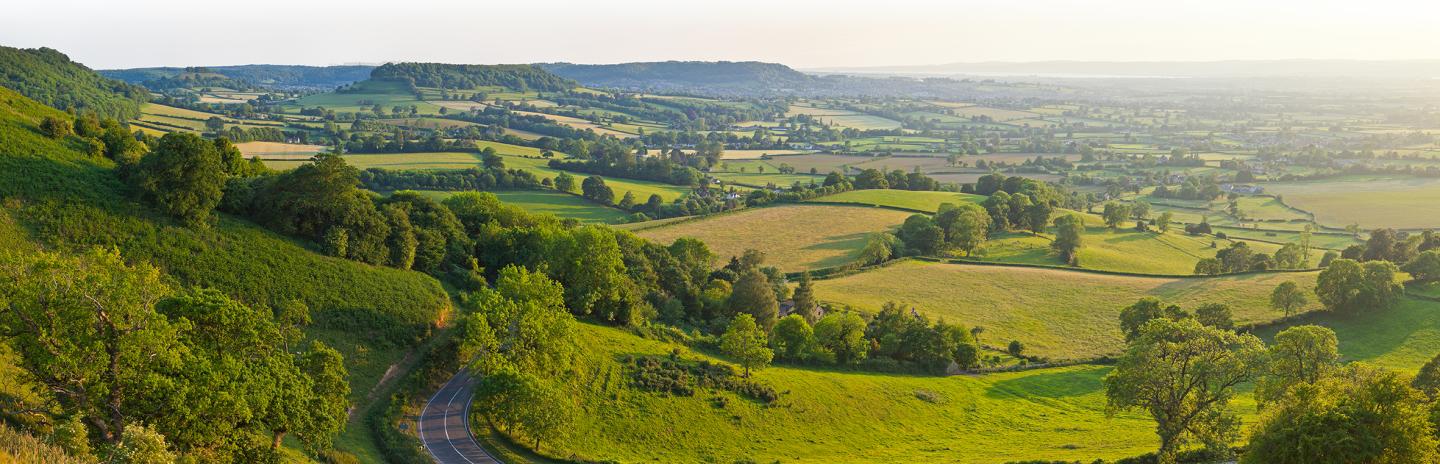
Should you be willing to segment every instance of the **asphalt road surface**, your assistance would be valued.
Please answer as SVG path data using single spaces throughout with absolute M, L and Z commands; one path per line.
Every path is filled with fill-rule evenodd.
M 471 396 L 476 380 L 466 370 L 462 370 L 454 376 L 438 391 L 428 401 L 418 421 L 418 435 L 435 462 L 442 464 L 499 464 L 500 462 L 485 451 L 474 439 L 469 430 L 468 415 Z

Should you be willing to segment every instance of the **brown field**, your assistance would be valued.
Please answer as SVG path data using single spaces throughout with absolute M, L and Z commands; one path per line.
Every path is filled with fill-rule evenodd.
M 318 145 L 290 144 L 286 143 L 253 141 L 235 144 L 246 157 L 260 157 L 266 159 L 308 159 L 314 155 L 325 150 L 326 146 Z

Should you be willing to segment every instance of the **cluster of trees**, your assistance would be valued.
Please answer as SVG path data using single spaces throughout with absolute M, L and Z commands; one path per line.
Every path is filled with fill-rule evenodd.
M 1234 242 L 1229 247 L 1219 250 L 1214 258 L 1204 258 L 1198 261 L 1195 267 L 1195 273 L 1203 275 L 1215 275 L 1251 271 L 1260 271 L 1276 269 L 1304 269 L 1310 266 L 1309 250 L 1302 244 L 1286 243 L 1271 256 L 1251 249 L 1246 242 Z
M 294 436 L 312 454 L 328 448 L 347 420 L 349 386 L 341 354 L 317 341 L 304 343 L 301 328 L 311 322 L 306 305 L 293 300 L 274 307 L 246 306 L 215 290 L 171 287 L 156 268 L 147 264 L 126 265 L 117 251 L 96 249 L 75 257 L 48 252 L 0 253 L 0 292 L 8 301 L 0 311 L 0 324 L 26 375 L 44 387 L 40 404 L 24 405 L 11 413 L 20 420 L 55 423 L 56 436 L 71 456 L 97 456 L 117 462 L 163 462 L 130 460 L 142 449 L 168 460 L 179 454 L 199 462 L 270 462 L 279 458 L 278 448 L 284 436 Z
M 536 189 L 545 187 L 545 181 L 537 178 L 532 172 L 521 169 L 508 169 L 504 167 L 502 159 L 497 156 L 494 163 L 487 157 L 483 168 L 469 168 L 462 170 L 423 171 L 403 170 L 391 170 L 380 168 L 371 168 L 358 172 L 358 181 L 367 189 L 375 191 L 421 190 L 467 191 L 489 191 L 519 189 Z
M 446 139 L 440 131 L 429 131 L 425 134 L 417 134 L 405 129 L 382 125 L 379 129 L 389 129 L 387 134 L 380 132 L 371 132 L 367 134 L 352 132 L 347 139 L 336 146 L 348 153 L 400 153 L 456 151 L 461 152 L 476 152 L 476 147 L 472 139 L 464 138 Z
M 917 170 L 909 173 L 897 169 L 887 173 L 874 168 L 864 170 L 855 177 L 852 183 L 855 189 L 890 189 L 920 191 L 936 191 L 941 190 L 941 185 L 938 181 L 923 174 Z
M 992 230 L 991 216 L 981 207 L 972 203 L 953 204 L 946 203 L 939 205 L 937 213 L 933 217 L 923 214 L 918 214 L 908 217 L 899 230 L 897 235 L 905 250 L 899 250 L 893 255 L 908 254 L 936 255 L 951 249 L 959 249 L 969 253 L 982 244 Z
M 1175 188 L 1161 184 L 1150 195 L 1159 198 L 1167 198 L 1191 200 L 1212 200 L 1220 196 L 1222 192 L 1213 177 L 1203 176 L 1191 176 Z

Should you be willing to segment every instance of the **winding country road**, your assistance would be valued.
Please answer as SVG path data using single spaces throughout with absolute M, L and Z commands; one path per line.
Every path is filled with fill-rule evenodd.
M 435 461 L 441 464 L 499 464 L 500 462 L 484 450 L 473 438 L 469 429 L 468 415 L 471 396 L 476 381 L 467 370 L 461 370 L 434 394 L 427 403 L 418 421 L 418 434 L 425 447 Z

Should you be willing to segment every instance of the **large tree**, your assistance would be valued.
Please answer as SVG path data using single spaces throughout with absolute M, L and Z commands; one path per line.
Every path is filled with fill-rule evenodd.
M 741 313 L 734 317 L 720 338 L 720 349 L 727 355 L 737 359 L 743 368 L 745 377 L 749 377 L 751 370 L 765 367 L 770 363 L 773 357 L 773 351 L 768 347 L 765 331 L 758 327 L 754 318 L 749 314 Z
M 736 281 L 729 299 L 729 305 L 732 312 L 737 314 L 741 313 L 751 315 L 754 322 L 767 331 L 773 327 L 778 316 L 778 302 L 767 276 L 758 269 L 751 268 L 743 272 Z
M 866 322 L 859 315 L 849 312 L 838 312 L 826 315 L 814 327 L 815 338 L 820 354 L 842 364 L 853 364 L 864 360 L 868 354 L 869 344 L 865 337 Z
M 1292 281 L 1286 281 L 1278 285 L 1272 292 L 1270 296 L 1270 303 L 1271 307 L 1282 311 L 1285 317 L 1290 317 L 1295 310 L 1300 308 L 1307 304 L 1308 300 L 1304 292 L 1299 287 L 1299 285 Z
M 1227 446 L 1238 431 L 1239 422 L 1227 408 L 1237 385 L 1253 379 L 1263 366 L 1264 345 L 1254 336 L 1203 326 L 1193 319 L 1174 320 L 1159 318 L 1146 323 L 1137 338 L 1132 341 L 1112 372 L 1104 378 L 1110 412 L 1135 408 L 1147 411 L 1156 422 L 1156 432 L 1161 442 L 1157 455 L 1160 464 L 1173 464 L 1180 449 L 1193 438 L 1213 448 Z
M 935 221 L 944 232 L 946 245 L 966 251 L 967 256 L 977 247 L 983 243 L 990 231 L 990 223 L 991 219 L 984 209 L 972 203 L 967 203 L 956 206 L 948 203 L 940 205 Z
M 1051 246 L 1059 253 L 1060 257 L 1066 264 L 1078 265 L 1078 250 L 1083 246 L 1083 235 L 1085 228 L 1082 217 L 1072 214 L 1066 214 L 1055 219 L 1056 237 Z
M 141 159 L 132 179 L 144 196 L 152 200 L 169 214 L 191 224 L 201 224 L 220 202 L 226 177 L 225 168 L 214 144 L 194 134 L 178 132 L 162 136 L 155 150 Z

